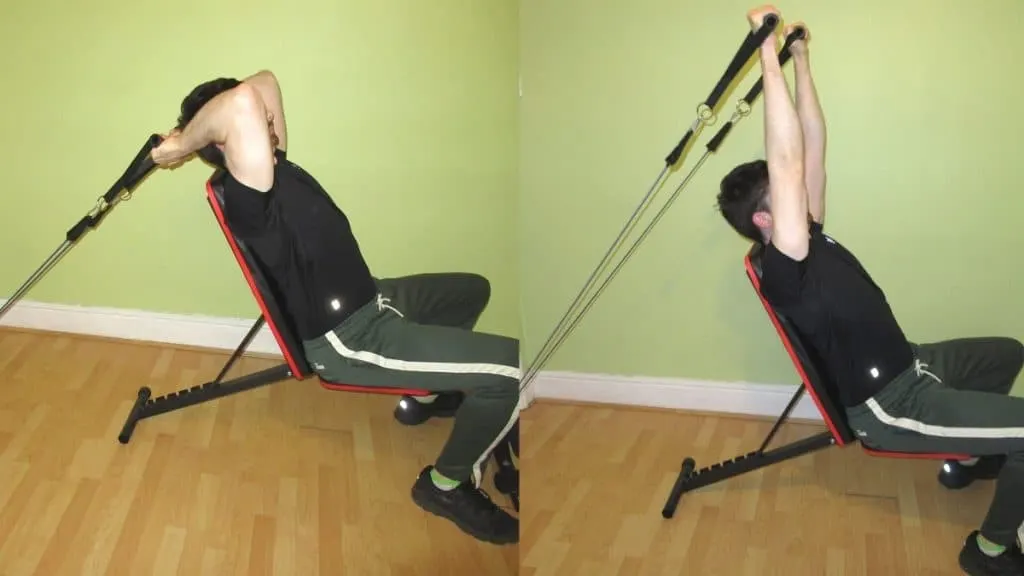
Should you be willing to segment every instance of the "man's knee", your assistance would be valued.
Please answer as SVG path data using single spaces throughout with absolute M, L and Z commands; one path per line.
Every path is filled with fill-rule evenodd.
M 465 277 L 468 288 L 468 292 L 473 295 L 473 300 L 477 303 L 481 310 L 487 307 L 491 298 L 491 285 L 488 279 L 480 274 L 470 273 Z
M 492 385 L 498 395 L 512 399 L 518 400 L 520 391 L 520 383 L 519 379 L 505 377 L 501 377 Z
M 1024 366 L 1024 343 L 1017 339 L 1010 338 L 1010 345 L 1013 351 L 1013 358 L 1015 358 L 1014 368 L 1019 373 Z
M 493 335 L 489 334 L 481 337 L 489 339 L 490 346 L 486 362 L 490 364 L 493 369 L 479 375 L 471 389 L 463 391 L 467 394 L 478 394 L 483 399 L 513 403 L 518 403 L 521 372 L 519 354 L 519 340 L 515 338 Z
M 1024 366 L 1024 344 L 1018 339 L 1007 337 L 1001 337 L 996 339 L 1000 350 L 999 356 L 1007 371 L 1015 376 L 1018 376 Z
M 496 375 L 491 377 L 487 378 L 486 382 L 482 382 L 480 385 L 464 391 L 468 395 L 476 395 L 479 399 L 491 402 L 505 404 L 509 406 L 514 406 L 518 405 L 520 396 L 519 383 L 517 379 Z

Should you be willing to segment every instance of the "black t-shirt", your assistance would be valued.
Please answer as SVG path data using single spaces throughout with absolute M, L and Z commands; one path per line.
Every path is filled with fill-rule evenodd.
M 778 312 L 787 317 L 824 364 L 823 368 L 837 386 L 840 403 L 848 407 L 859 405 L 883 388 L 890 381 L 913 364 L 913 351 L 891 310 L 884 293 L 875 283 L 853 254 L 824 233 L 821 224 L 811 223 L 809 255 L 801 262 L 790 258 L 769 243 L 763 255 L 761 285 L 762 294 Z
M 278 150 L 272 190 L 263 193 L 244 185 L 228 174 L 224 181 L 224 212 L 229 228 L 248 245 L 281 299 L 283 308 L 295 324 L 300 340 L 313 339 L 336 327 L 355 310 L 374 299 L 377 287 L 354 236 L 348 219 L 313 177 L 297 165 L 287 160 L 285 152 Z

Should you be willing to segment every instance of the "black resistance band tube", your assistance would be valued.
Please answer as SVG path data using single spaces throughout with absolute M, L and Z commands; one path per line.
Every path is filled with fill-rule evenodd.
M 759 78 L 755 84 L 737 104 L 737 110 L 708 143 L 705 152 L 626 253 L 575 317 L 569 320 L 582 298 L 593 285 L 595 278 L 608 265 L 608 260 L 619 248 L 624 236 L 634 227 L 636 216 L 644 211 L 657 184 L 647 194 L 602 260 L 591 274 L 586 283 L 524 374 L 520 384 L 520 391 L 527 389 L 541 369 L 575 328 L 597 299 L 672 205 L 682 191 L 711 154 L 717 151 L 724 139 L 735 125 L 750 113 L 752 103 L 763 89 L 763 78 Z M 698 118 L 666 159 L 666 165 L 659 176 L 659 182 L 669 167 L 679 160 L 686 145 L 701 124 L 706 124 L 713 116 L 712 105 L 716 104 L 746 62 L 778 24 L 777 18 L 770 16 L 756 34 L 749 34 L 724 75 L 715 87 L 708 100 L 699 107 Z M 790 48 L 793 42 L 803 38 L 804 30 L 798 27 L 787 38 L 778 56 L 781 65 L 785 65 L 791 57 Z
M 66 253 L 74 246 L 87 230 L 96 228 L 111 209 L 121 201 L 130 199 L 132 191 L 147 175 L 155 169 L 155 164 L 149 153 L 163 140 L 159 135 L 154 134 L 149 138 L 120 178 L 113 184 L 106 194 L 99 198 L 94 208 L 66 232 L 65 239 L 50 256 L 0 308 L 0 319 L 51 269 L 55 266 Z

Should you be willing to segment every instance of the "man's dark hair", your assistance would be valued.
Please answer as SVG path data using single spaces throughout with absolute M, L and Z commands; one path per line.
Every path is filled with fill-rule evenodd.
M 184 98 L 181 104 L 181 112 L 177 124 L 177 129 L 182 130 L 187 126 L 203 106 L 218 95 L 241 84 L 239 80 L 232 78 L 218 78 L 198 85 Z M 212 143 L 197 151 L 197 155 L 205 161 L 219 168 L 225 168 L 225 160 L 222 152 Z
M 755 243 L 764 243 L 764 238 L 761 231 L 753 222 L 753 215 L 759 211 L 768 211 L 768 193 L 769 175 L 766 160 L 756 160 L 737 166 L 722 179 L 717 200 L 719 209 L 726 220 L 738 233 Z

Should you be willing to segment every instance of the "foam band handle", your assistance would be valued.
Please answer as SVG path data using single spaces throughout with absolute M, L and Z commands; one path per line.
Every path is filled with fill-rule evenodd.
M 125 172 L 104 197 L 107 202 L 111 202 L 124 190 L 132 190 L 151 172 L 155 169 L 156 165 L 150 154 L 163 140 L 159 134 L 153 134 L 147 140 Z

